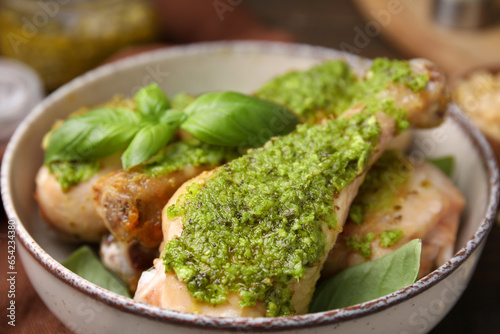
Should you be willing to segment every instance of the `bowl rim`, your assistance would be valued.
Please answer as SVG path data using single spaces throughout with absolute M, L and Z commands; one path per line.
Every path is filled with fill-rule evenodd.
M 188 45 L 171 47 L 142 54 L 105 65 L 83 75 L 60 88 L 35 107 L 16 130 L 8 145 L 3 159 L 1 173 L 1 184 L 2 198 L 8 219 L 16 221 L 16 230 L 17 240 L 42 267 L 60 280 L 84 294 L 118 310 L 173 325 L 181 325 L 204 329 L 222 329 L 230 331 L 252 330 L 267 331 L 280 331 L 336 324 L 385 310 L 424 292 L 450 275 L 478 249 L 485 240 L 494 223 L 500 194 L 500 183 L 498 167 L 492 151 L 483 135 L 479 131 L 461 111 L 459 107 L 452 103 L 448 107 L 449 115 L 468 136 L 472 143 L 478 150 L 487 173 L 488 185 L 488 196 L 485 216 L 476 232 L 453 257 L 437 269 L 413 284 L 386 296 L 360 304 L 340 309 L 316 313 L 276 318 L 246 318 L 240 317 L 228 318 L 188 313 L 147 305 L 117 294 L 93 284 L 68 270 L 41 248 L 24 227 L 13 205 L 10 178 L 14 169 L 12 162 L 16 147 L 24 134 L 52 103 L 67 95 L 74 89 L 105 77 L 118 70 L 167 58 L 176 58 L 180 56 L 228 51 L 233 53 L 244 52 L 255 52 L 266 55 L 271 54 L 308 57 L 318 59 L 338 58 L 340 54 L 348 57 L 352 55 L 328 48 L 301 44 L 293 44 L 274 42 L 250 41 L 217 42 L 197 43 Z

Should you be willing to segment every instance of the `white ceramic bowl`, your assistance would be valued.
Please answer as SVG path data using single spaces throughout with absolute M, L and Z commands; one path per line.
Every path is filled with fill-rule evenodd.
M 8 217 L 17 223 L 18 249 L 24 266 L 33 285 L 50 310 L 68 327 L 78 333 L 174 333 L 265 332 L 273 331 L 329 333 L 335 329 L 337 333 L 404 333 L 429 331 L 452 307 L 465 289 L 472 274 L 493 221 L 499 195 L 499 175 L 492 153 L 485 140 L 455 106 L 449 106 L 450 116 L 444 125 L 435 130 L 417 131 L 411 154 L 415 157 L 451 154 L 456 157 L 457 166 L 453 179 L 467 198 L 467 206 L 463 216 L 456 247 L 457 254 L 445 264 L 411 286 L 379 299 L 351 307 L 327 312 L 282 318 L 219 318 L 178 312 L 145 305 L 103 289 L 79 277 L 63 267 L 59 262 L 69 255 L 73 247 L 60 241 L 39 218 L 36 204 L 33 199 L 35 174 L 42 163 L 41 139 L 56 119 L 65 117 L 74 110 L 85 105 L 90 106 L 109 100 L 115 93 L 132 94 L 141 86 L 155 81 L 169 94 L 185 91 L 194 94 L 217 90 L 235 90 L 250 93 L 271 77 L 291 69 L 306 68 L 322 60 L 348 56 L 347 60 L 360 71 L 368 65 L 368 61 L 333 50 L 302 45 L 256 42 L 223 42 L 176 47 L 146 54 L 102 67 L 75 80 L 58 90 L 39 104 L 17 130 L 8 147 L 2 166 L 2 194 Z

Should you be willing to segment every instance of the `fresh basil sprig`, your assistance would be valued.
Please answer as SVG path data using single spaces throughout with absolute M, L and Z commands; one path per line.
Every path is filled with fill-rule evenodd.
M 201 141 L 210 144 L 226 146 L 251 147 L 261 146 L 272 137 L 286 134 L 292 131 L 299 122 L 296 116 L 285 107 L 253 97 L 233 92 L 211 93 L 200 96 L 186 108 L 184 112 L 173 109 L 167 97 L 155 83 L 139 90 L 135 97 L 136 110 L 104 108 L 93 110 L 83 115 L 71 117 L 52 133 L 45 155 L 45 164 L 57 161 L 73 161 L 102 158 L 124 150 L 121 158 L 123 169 L 129 169 L 145 161 L 153 156 L 170 141 L 180 127 Z
M 223 92 L 219 93 L 209 93 L 202 95 L 186 108 L 185 112 L 188 116 L 187 120 L 180 127 L 203 142 L 216 145 L 227 146 L 256 147 L 263 145 L 272 137 L 287 134 L 295 129 L 299 121 L 296 115 L 283 106 L 254 97 L 234 92 Z
M 83 115 L 71 117 L 52 133 L 45 155 L 45 163 L 56 161 L 69 161 L 101 158 L 125 150 L 122 156 L 122 164 L 125 170 L 141 163 L 153 156 L 170 141 L 180 124 L 186 116 L 179 111 L 170 109 L 169 99 L 155 83 L 139 90 L 135 97 L 137 112 L 127 109 L 119 108 L 115 109 L 107 108 L 95 109 Z
M 344 270 L 332 278 L 321 283 L 317 287 L 308 311 L 312 313 L 325 311 L 350 306 L 381 297 L 396 291 L 415 282 L 420 268 L 421 246 L 422 244 L 420 239 L 414 239 L 393 252 L 376 260 L 362 263 Z
M 49 145 L 45 153 L 45 163 L 56 161 L 62 161 L 81 160 L 104 157 L 125 149 L 138 130 L 141 119 L 137 113 L 127 109 L 114 109 L 104 108 L 90 111 L 86 114 L 70 118 L 54 131 L 50 139 Z

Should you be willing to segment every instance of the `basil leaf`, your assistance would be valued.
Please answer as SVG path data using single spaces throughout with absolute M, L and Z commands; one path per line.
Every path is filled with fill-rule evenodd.
M 69 118 L 68 121 L 75 120 L 79 119 L 91 124 L 97 125 L 103 122 L 110 123 L 117 123 L 115 122 L 133 124 L 139 123 L 142 119 L 138 113 L 126 108 L 98 108 L 90 111 L 82 115 Z
M 84 245 L 71 254 L 69 258 L 62 262 L 62 265 L 76 274 L 89 281 L 101 287 L 119 294 L 130 298 L 131 296 L 125 284 L 113 274 L 109 271 L 108 271 L 97 257 L 89 246 Z
M 431 158 L 425 159 L 429 162 L 433 164 L 437 167 L 446 175 L 451 178 L 454 169 L 455 163 L 454 157 L 452 156 L 443 156 L 445 157 L 437 158 Z
M 207 93 L 199 97 L 184 110 L 189 117 L 180 127 L 198 139 L 209 144 L 228 146 L 257 147 L 267 142 L 271 137 L 287 134 L 295 129 L 299 121 L 291 111 L 280 105 L 236 92 Z
M 177 129 L 180 125 L 182 123 L 186 120 L 187 116 L 185 113 L 178 110 L 172 109 L 170 109 L 160 117 L 159 122 L 163 124 L 167 124 Z
M 149 124 L 139 130 L 139 131 L 123 154 L 121 158 L 123 168 L 127 170 L 145 161 L 153 156 L 171 140 L 177 129 L 168 124 Z
M 144 116 L 149 118 L 158 119 L 166 110 L 170 108 L 170 102 L 165 94 L 156 83 L 154 83 L 142 88 L 136 93 L 135 97 L 136 109 Z
M 309 309 L 311 313 L 325 311 L 350 306 L 381 297 L 396 291 L 415 282 L 420 268 L 421 240 L 415 239 L 404 245 L 392 253 L 373 261 L 366 262 L 346 269 L 330 279 L 320 283 L 315 292 Z
M 45 163 L 56 161 L 84 160 L 92 158 L 100 158 L 124 150 L 138 131 L 141 120 L 138 114 L 128 109 L 110 109 L 104 108 L 90 111 L 86 114 L 70 118 L 54 131 L 50 138 L 49 144 L 45 154 Z

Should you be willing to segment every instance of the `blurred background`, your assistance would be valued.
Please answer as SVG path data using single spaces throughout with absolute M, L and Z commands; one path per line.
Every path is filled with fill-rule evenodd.
M 486 135 L 500 157 L 500 1 L 492 0 L 260 0 L 0 0 L 0 142 L 3 147 L 17 125 L 36 103 L 68 81 L 104 63 L 153 49 L 188 43 L 217 40 L 252 39 L 303 43 L 328 47 L 371 58 L 377 57 L 400 58 L 425 57 L 435 62 L 445 70 L 449 76 L 452 95 Z M 472 282 L 457 305 L 432 333 L 496 333 L 500 328 L 500 262 L 500 235 L 499 226 L 495 226 Z M 20 273 L 18 283 L 22 292 L 18 299 L 19 333 L 29 333 L 37 331 L 53 333 L 70 333 L 46 308 L 31 287 L 26 277 Z M 0 238 L 5 238 L 4 227 L 3 221 Z M 0 242 L 3 251 L 6 244 Z

